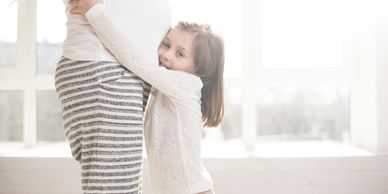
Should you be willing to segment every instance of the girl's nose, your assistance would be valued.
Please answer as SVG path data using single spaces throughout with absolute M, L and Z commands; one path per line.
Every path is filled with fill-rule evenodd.
M 171 52 L 172 54 L 171 50 L 170 48 L 170 50 L 166 50 L 166 51 L 162 53 L 162 56 L 164 60 L 169 61 L 171 58 Z

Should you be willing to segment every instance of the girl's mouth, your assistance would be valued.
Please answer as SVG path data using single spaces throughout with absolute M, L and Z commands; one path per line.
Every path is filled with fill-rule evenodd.
M 159 66 L 163 67 L 167 69 L 169 68 L 164 64 L 165 63 L 160 62 L 159 61 Z

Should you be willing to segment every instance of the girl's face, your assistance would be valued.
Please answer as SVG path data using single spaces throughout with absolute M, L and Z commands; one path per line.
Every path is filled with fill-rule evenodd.
M 162 42 L 158 50 L 159 61 L 159 65 L 171 70 L 176 70 L 194 74 L 195 73 L 194 64 L 194 53 L 193 46 L 194 34 L 192 33 L 174 29 L 171 29 L 167 35 Z

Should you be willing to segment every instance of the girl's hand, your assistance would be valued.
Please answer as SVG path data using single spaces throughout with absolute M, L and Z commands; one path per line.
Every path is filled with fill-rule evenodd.
M 69 10 L 71 14 L 76 14 L 85 15 L 85 14 L 90 8 L 99 3 L 102 3 L 102 0 L 70 0 L 69 3 L 69 4 L 71 7 L 71 9 Z

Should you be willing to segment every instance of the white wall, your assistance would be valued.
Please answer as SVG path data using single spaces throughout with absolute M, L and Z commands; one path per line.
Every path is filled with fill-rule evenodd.
M 352 145 L 364 148 L 376 153 L 383 154 L 388 154 L 388 94 L 388 35 L 388 2 L 384 0 L 371 1 L 371 8 L 369 11 L 368 17 L 364 18 L 363 22 L 360 26 L 360 42 L 358 43 L 360 59 L 357 64 L 353 67 L 351 105 L 351 123 Z
M 376 52 L 377 84 L 377 98 L 378 116 L 379 134 L 378 133 L 379 141 L 379 153 L 388 153 L 388 121 L 387 117 L 388 113 L 388 56 L 388 14 L 387 10 L 388 6 L 388 2 L 384 1 L 386 2 L 382 4 L 376 15 L 377 19 L 376 20 Z
M 263 158 L 251 159 L 206 159 L 205 163 L 214 179 L 216 194 L 388 194 L 388 156 L 369 156 L 367 157 L 348 157 L 326 158 L 301 158 L 285 159 L 279 158 L 267 159 Z M 4 157 L 0 159 L 0 194 L 80 194 L 79 168 L 77 163 L 71 158 L 30 158 Z M 145 171 L 144 194 L 151 194 L 148 176 L 148 168 L 145 164 Z

